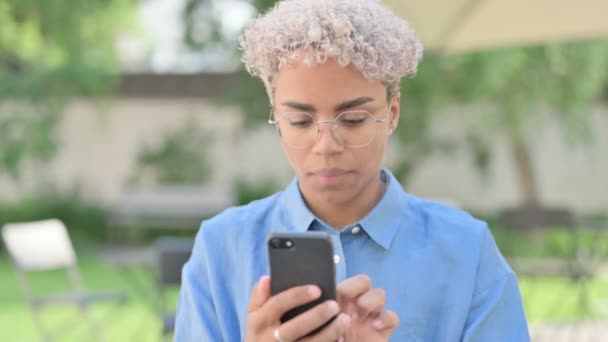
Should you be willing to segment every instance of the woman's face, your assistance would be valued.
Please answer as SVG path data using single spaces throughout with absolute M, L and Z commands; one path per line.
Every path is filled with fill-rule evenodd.
M 388 143 L 388 135 L 396 128 L 399 117 L 399 96 L 395 96 L 390 103 L 387 103 L 386 87 L 379 81 L 368 81 L 354 66 L 342 67 L 333 59 L 329 59 L 323 64 L 308 65 L 301 61 L 295 61 L 280 69 L 275 78 L 274 109 L 274 119 L 278 120 L 283 132 L 290 134 L 289 139 L 309 126 L 308 132 L 316 132 L 316 126 L 308 119 L 304 125 L 302 118 L 312 118 L 318 121 L 332 121 L 341 113 L 346 111 L 357 112 L 369 112 L 373 117 L 368 120 L 373 130 L 371 143 L 362 147 L 349 147 L 345 137 L 356 130 L 349 128 L 360 124 L 361 116 L 354 115 L 355 120 L 347 121 L 334 132 L 331 124 L 325 123 L 318 124 L 320 132 L 316 141 L 306 148 L 294 148 L 287 145 L 287 137 L 285 133 L 281 140 L 288 160 L 298 176 L 300 189 L 307 201 L 337 205 L 346 205 L 358 196 L 370 196 L 370 201 L 378 194 L 371 190 L 379 183 L 379 172 L 385 156 Z M 294 113 L 308 112 L 311 117 Z M 387 119 L 379 123 L 373 119 Z M 370 134 L 368 129 L 365 134 Z

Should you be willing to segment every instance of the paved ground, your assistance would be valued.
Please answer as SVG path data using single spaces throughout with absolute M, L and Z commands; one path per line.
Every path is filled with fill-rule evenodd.
M 542 323 L 533 324 L 530 327 L 531 338 L 533 342 L 608 342 L 608 321 L 590 321 L 586 322 Z

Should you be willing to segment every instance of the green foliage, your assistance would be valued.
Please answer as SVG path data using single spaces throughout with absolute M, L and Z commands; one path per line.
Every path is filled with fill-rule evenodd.
M 560 258 L 572 260 L 577 257 L 606 260 L 608 256 L 608 216 L 597 214 L 596 217 L 584 216 L 577 218 L 577 226 L 573 229 L 555 226 L 540 228 L 533 230 L 514 229 L 514 227 L 508 227 L 503 224 L 495 217 L 484 217 L 480 215 L 475 215 L 488 223 L 498 246 L 501 252 L 508 257 L 539 258 Z
M 68 229 L 72 239 L 84 240 L 97 239 L 103 238 L 108 226 L 106 211 L 103 205 L 85 197 L 77 187 L 67 191 L 62 191 L 52 188 L 29 195 L 18 201 L 13 203 L 0 203 L 0 226 L 9 222 L 23 222 L 41 220 L 56 218 L 62 220 Z
M 57 123 L 59 116 L 56 112 L 52 112 L 47 115 L 37 116 L 37 114 L 19 112 L 6 115 L 0 118 L 0 171 L 5 170 L 11 178 L 18 180 L 21 163 L 26 156 L 32 159 L 44 161 L 50 159 L 56 151 L 57 144 L 56 139 L 51 130 Z
M 237 205 L 245 205 L 255 200 L 261 199 L 265 197 L 269 196 L 273 194 L 277 191 L 278 187 L 274 181 L 270 179 L 266 179 L 265 181 L 254 183 L 248 182 L 240 178 L 235 182 L 235 191 L 237 199 Z
M 529 148 L 533 145 L 540 129 L 550 118 L 560 124 L 568 141 L 586 143 L 591 141 L 589 122 L 589 108 L 601 97 L 601 91 L 608 83 L 608 61 L 605 57 L 608 53 L 608 41 L 595 40 L 522 48 L 514 48 L 454 55 L 438 55 L 432 52 L 427 53 L 415 78 L 403 80 L 402 105 L 402 120 L 397 135 L 405 148 L 414 151 L 402 162 L 407 164 L 411 158 L 439 150 L 445 151 L 445 146 L 460 146 L 470 151 L 475 164 L 483 171 L 491 161 L 490 149 L 493 141 L 499 136 L 522 142 Z M 441 120 L 440 111 L 455 104 L 474 104 L 478 109 L 464 112 L 462 118 L 467 131 L 462 140 L 449 142 L 432 137 L 430 128 L 432 120 Z
M 563 127 L 568 135 L 584 138 L 587 134 L 585 128 L 588 115 L 587 110 L 598 98 L 606 82 L 608 61 L 605 57 L 608 52 L 608 41 L 582 41 L 562 44 L 515 49 L 506 49 L 452 57 L 448 71 L 451 75 L 450 81 L 454 82 L 450 89 L 460 102 L 478 103 L 489 107 L 495 105 L 496 108 L 489 108 L 490 117 L 495 118 L 495 122 L 490 122 L 491 128 L 517 134 L 529 141 L 544 122 L 543 110 L 549 109 L 554 111 L 557 119 L 564 123 Z
M 205 157 L 205 152 L 211 140 L 209 136 L 202 133 L 202 129 L 195 123 L 191 121 L 176 130 L 167 134 L 162 144 L 155 146 L 147 146 L 139 153 L 137 168 L 131 182 L 135 183 L 150 182 L 164 184 L 189 184 L 204 183 L 210 175 L 211 167 Z
M 242 122 L 243 128 L 247 128 L 267 124 L 271 109 L 267 93 L 262 82 L 258 79 L 251 76 L 244 70 L 238 71 L 238 81 L 231 92 L 216 100 L 219 105 L 238 105 L 244 115 L 244 119 Z
M 13 178 L 17 180 L 22 163 L 28 160 L 48 160 L 57 149 L 58 142 L 54 135 L 54 129 L 66 104 L 75 96 L 95 96 L 107 94 L 115 83 L 117 64 L 114 45 L 117 32 L 125 27 L 135 3 L 131 0 L 84 0 L 68 2 L 61 0 L 0 0 L 0 81 L 0 99 L 6 105 L 0 108 L 0 135 L 4 139 L 0 145 L 0 174 L 6 172 Z
M 442 137 L 432 136 L 432 120 L 440 108 L 450 101 L 450 92 L 446 89 L 437 89 L 437 82 L 445 76 L 442 68 L 443 56 L 429 54 L 421 65 L 417 75 L 413 78 L 406 78 L 401 81 L 401 113 L 399 126 L 395 133 L 400 145 L 400 157 L 393 171 L 398 178 L 404 180 L 413 172 L 417 163 L 429 155 L 436 153 L 453 153 L 455 147 L 452 141 Z

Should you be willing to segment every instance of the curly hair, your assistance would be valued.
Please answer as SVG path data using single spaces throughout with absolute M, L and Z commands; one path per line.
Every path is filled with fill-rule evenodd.
M 274 91 L 274 77 L 280 68 L 293 58 L 303 58 L 306 64 L 323 63 L 329 58 L 335 58 L 341 66 L 354 65 L 366 79 L 382 81 L 387 88 L 387 96 L 391 97 L 399 92 L 399 80 L 405 76 L 414 76 L 423 53 L 423 47 L 408 22 L 397 16 L 377 0 L 284 0 L 277 3 L 271 10 L 255 19 L 246 29 L 241 37 L 242 60 L 250 74 L 264 81 L 271 103 Z

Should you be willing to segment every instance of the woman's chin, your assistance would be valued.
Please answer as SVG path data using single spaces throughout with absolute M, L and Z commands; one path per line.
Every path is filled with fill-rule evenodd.
M 315 189 L 316 197 L 319 202 L 325 203 L 331 205 L 337 205 L 344 204 L 350 201 L 354 196 L 353 191 L 353 187 L 345 186 L 337 186 L 323 185 Z

